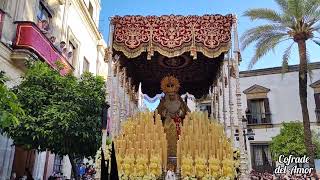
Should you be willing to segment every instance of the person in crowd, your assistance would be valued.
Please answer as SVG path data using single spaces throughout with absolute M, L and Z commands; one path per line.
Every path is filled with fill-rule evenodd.
M 58 49 L 61 53 L 62 52 L 66 45 L 65 41 L 61 41 L 58 47 Z
M 56 39 L 56 37 L 55 36 L 51 36 L 50 39 L 50 41 L 53 45 L 55 43 Z
M 89 163 L 87 161 L 86 166 L 85 174 L 86 172 L 86 175 L 89 169 Z
M 67 50 L 67 48 L 65 48 L 67 47 L 63 48 L 62 53 L 63 56 L 67 58 L 67 53 L 68 55 Z
M 176 180 L 177 179 L 175 174 L 174 171 L 174 167 L 171 163 L 169 166 L 169 168 L 166 175 L 165 180 Z
M 88 170 L 86 174 L 87 174 L 87 176 L 93 177 L 96 173 L 96 172 L 92 165 L 90 165 Z
M 37 24 L 39 28 L 42 32 L 42 33 L 47 34 L 49 33 L 49 22 L 45 19 L 43 20 L 42 20 Z
M 14 171 L 11 176 L 10 180 L 16 180 L 17 176 L 16 178 L 16 173 Z
M 69 53 L 68 51 L 67 57 L 69 61 L 71 61 L 73 56 L 73 52 L 71 50 Z
M 86 167 L 84 163 L 81 163 L 81 165 L 79 169 L 79 173 L 80 177 L 83 177 L 85 175 L 86 171 Z

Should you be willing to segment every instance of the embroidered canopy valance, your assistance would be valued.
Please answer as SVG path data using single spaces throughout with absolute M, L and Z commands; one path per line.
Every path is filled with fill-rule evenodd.
M 169 15 L 157 16 L 116 16 L 112 18 L 111 22 L 113 26 L 113 48 L 117 51 L 121 51 L 128 58 L 134 58 L 139 56 L 143 52 L 147 52 L 148 56 L 147 57 L 149 60 L 153 56 L 155 51 L 169 58 L 178 56 L 188 52 L 194 59 L 197 58 L 197 52 L 200 52 L 208 58 L 214 58 L 219 56 L 220 54 L 229 50 L 231 42 L 231 35 L 233 20 L 234 19 L 232 15 L 222 15 L 216 14 L 214 15 L 192 16 Z

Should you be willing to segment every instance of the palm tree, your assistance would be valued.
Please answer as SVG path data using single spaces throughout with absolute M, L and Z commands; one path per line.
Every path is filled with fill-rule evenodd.
M 259 26 L 246 31 L 241 38 L 242 44 L 242 49 L 244 49 L 253 43 L 255 48 L 255 53 L 249 65 L 249 69 L 262 57 L 270 51 L 275 49 L 277 45 L 285 41 L 291 41 L 291 43 L 285 51 L 284 51 L 282 59 L 284 70 L 286 69 L 290 55 L 292 46 L 298 44 L 298 49 L 300 62 L 299 63 L 299 88 L 300 102 L 303 116 L 304 136 L 304 142 L 307 150 L 307 154 L 310 158 L 310 167 L 315 168 L 314 159 L 315 158 L 314 147 L 312 141 L 309 116 L 307 105 L 307 89 L 308 65 L 308 56 L 306 44 L 307 40 L 311 40 L 320 46 L 320 41 L 317 41 L 315 35 L 320 32 L 320 24 L 318 23 L 320 19 L 320 0 L 275 0 L 280 8 L 280 11 L 276 11 L 272 9 L 262 8 L 248 10 L 243 14 L 253 20 L 265 20 L 268 24 Z

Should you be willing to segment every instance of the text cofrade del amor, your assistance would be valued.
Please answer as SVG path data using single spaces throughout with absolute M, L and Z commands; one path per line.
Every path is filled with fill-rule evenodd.
M 303 164 L 301 165 L 308 164 L 310 160 L 310 158 L 305 156 L 305 155 L 302 157 L 296 157 L 292 155 L 289 156 L 289 157 L 282 155 L 280 155 L 278 159 L 278 163 L 282 164 L 285 166 L 278 165 L 274 171 L 275 174 L 283 174 L 288 172 L 291 174 L 311 174 L 313 168 L 305 167 L 298 167 L 298 164 Z M 292 164 L 294 164 L 294 166 L 289 169 L 288 166 Z

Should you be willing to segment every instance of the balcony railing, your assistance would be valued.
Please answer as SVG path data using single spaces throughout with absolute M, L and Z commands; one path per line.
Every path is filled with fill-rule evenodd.
M 317 122 L 320 122 L 320 109 L 316 109 L 315 111 L 317 120 Z
M 14 48 L 17 49 L 27 49 L 35 53 L 36 54 L 46 62 L 53 68 L 56 68 L 56 62 L 59 61 L 63 64 L 64 64 L 64 68 L 59 72 L 63 75 L 64 75 L 73 70 L 73 68 L 67 60 L 61 53 L 40 30 L 35 23 L 31 22 L 21 21 L 20 22 L 16 22 L 17 26 L 16 38 L 14 42 Z
M 271 124 L 271 114 L 269 113 L 247 113 L 246 116 L 248 121 L 248 125 L 252 125 L 267 124 Z

